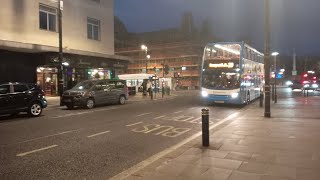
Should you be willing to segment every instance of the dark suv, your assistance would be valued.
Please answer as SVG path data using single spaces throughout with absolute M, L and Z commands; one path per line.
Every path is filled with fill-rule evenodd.
M 44 96 L 44 92 L 34 84 L 24 83 L 4 83 L 0 84 L 0 114 L 9 114 L 14 115 L 19 113 L 20 112 L 26 112 L 31 116 L 39 116 L 42 112 L 43 108 L 47 107 L 47 102 Z
M 72 109 L 75 106 L 81 106 L 90 109 L 97 105 L 105 104 L 110 103 L 114 103 L 125 104 L 125 101 L 128 100 L 128 89 L 125 80 L 87 80 L 79 83 L 71 89 L 64 92 L 60 103 L 62 106 L 66 105 L 68 109 Z

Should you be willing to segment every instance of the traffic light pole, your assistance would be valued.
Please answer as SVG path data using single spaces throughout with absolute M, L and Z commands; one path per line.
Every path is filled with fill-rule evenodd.
M 265 108 L 264 117 L 271 117 L 270 106 L 270 31 L 269 12 L 269 0 L 265 0 L 265 42 L 264 47 L 265 45 L 264 52 L 264 61 L 265 75 L 264 73 L 265 79 Z
M 162 84 L 162 99 L 164 96 L 164 84 L 165 70 L 165 65 L 163 62 L 162 66 L 163 64 L 163 81 L 161 82 Z

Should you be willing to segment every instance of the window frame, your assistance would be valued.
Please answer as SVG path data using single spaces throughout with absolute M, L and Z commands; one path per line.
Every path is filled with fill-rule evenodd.
M 91 40 L 100 41 L 101 41 L 101 21 L 97 19 L 89 17 L 87 17 L 87 38 Z M 95 39 L 94 32 L 94 27 L 98 27 L 98 32 L 97 39 Z M 89 26 L 90 24 L 91 32 L 91 39 L 89 36 Z M 97 23 L 98 24 L 92 23 L 92 21 L 96 21 Z
M 50 6 L 40 3 L 39 6 L 39 29 L 42 30 L 43 30 L 51 32 L 57 32 L 58 27 L 57 29 L 58 23 L 57 24 L 58 17 L 58 12 L 57 8 Z M 41 26 L 40 13 L 45 13 L 46 15 L 46 25 L 47 25 L 46 29 L 41 28 Z M 50 30 L 50 16 L 48 15 L 54 15 L 55 17 L 54 30 Z M 45 8 L 50 9 L 54 11 L 55 11 L 55 13 L 45 10 Z M 43 9 L 40 8 L 43 7 Z

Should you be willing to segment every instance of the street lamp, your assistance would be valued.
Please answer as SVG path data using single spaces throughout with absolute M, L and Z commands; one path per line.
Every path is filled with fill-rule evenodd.
M 141 45 L 141 49 L 145 51 L 146 63 L 146 74 L 147 72 L 148 67 L 147 60 L 150 59 L 150 55 L 147 54 L 148 49 L 147 46 L 143 45 Z
M 274 99 L 274 103 L 277 103 L 277 93 L 276 88 L 277 90 L 276 86 L 277 72 L 277 59 L 276 59 L 279 54 L 278 52 L 274 52 L 270 55 L 274 56 L 274 71 L 275 75 L 274 84 L 274 95 L 273 93 Z
M 57 5 L 58 13 L 58 24 L 59 42 L 59 47 L 58 64 L 59 62 L 58 69 L 58 82 L 59 80 L 58 89 L 59 95 L 61 101 L 61 98 L 63 93 L 64 85 L 63 68 L 63 58 L 62 41 L 62 19 L 63 1 L 61 0 L 50 0 L 53 2 L 58 2 L 58 7 Z
M 270 60 L 270 33 L 269 10 L 270 12 L 269 5 L 269 0 L 264 0 L 265 10 L 265 27 L 264 34 L 265 32 L 264 47 L 264 56 L 265 74 L 265 108 L 264 117 L 271 117 L 270 106 Z

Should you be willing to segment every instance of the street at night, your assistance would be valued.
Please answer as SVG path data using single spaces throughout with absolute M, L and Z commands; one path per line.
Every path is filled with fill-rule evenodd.
M 111 0 L 1 0 L 0 57 L 0 180 L 77 180 L 81 179 L 104 180 L 320 180 L 320 110 L 320 87 L 319 14 L 320 0 L 265 0 L 259 1 L 237 0 L 210 0 L 206 1 L 178 0 L 151 1 L 147 0 L 122 1 Z
M 201 130 L 201 107 L 197 91 L 180 93 L 184 94 L 168 100 L 156 100 L 152 101 L 148 98 L 139 102 L 129 102 L 125 105 L 107 105 L 90 110 L 82 109 L 69 110 L 57 106 L 46 109 L 41 117 L 35 118 L 23 118 L 24 114 L 19 117 L 8 120 L 1 119 L 0 131 L 2 152 L 1 171 L 5 178 L 18 178 L 22 176 L 28 179 L 45 179 L 49 177 L 60 179 L 79 178 L 83 177 L 92 178 L 110 177 L 161 151 L 178 143 Z M 242 109 L 235 107 L 210 107 L 211 123 L 214 123 Z
M 201 105 L 199 100 L 198 91 L 186 91 L 182 92 L 176 92 L 174 96 L 168 99 L 151 100 L 147 96 L 143 101 L 129 102 L 125 105 L 110 105 L 98 107 L 91 110 L 79 108 L 71 110 L 55 105 L 47 108 L 39 118 L 26 118 L 21 114 L 15 118 L 2 117 L 0 123 L 1 149 L 1 166 L 0 170 L 2 179 L 18 179 L 22 176 L 26 179 L 102 179 L 109 178 L 147 159 L 151 156 L 167 149 L 198 133 L 201 129 L 201 109 L 206 106 Z M 208 106 L 210 113 L 210 126 L 233 114 L 258 105 L 258 100 L 249 105 L 242 107 L 221 105 L 217 106 Z M 290 89 L 282 87 L 279 91 L 280 103 L 284 97 L 292 98 L 304 96 L 301 91 L 294 92 Z

